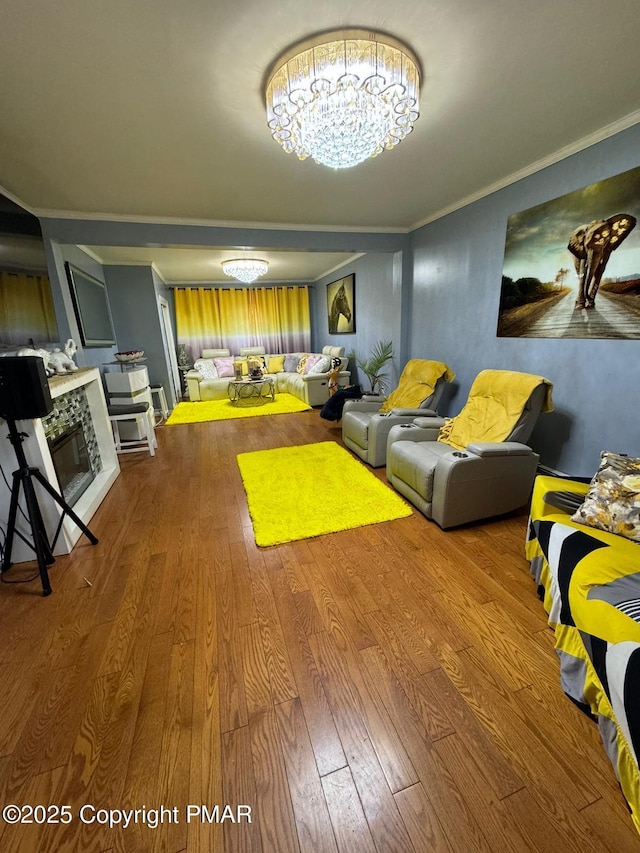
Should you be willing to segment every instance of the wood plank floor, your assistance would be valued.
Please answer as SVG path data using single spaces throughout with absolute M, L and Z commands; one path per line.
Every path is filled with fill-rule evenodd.
M 523 556 L 525 514 L 445 533 L 417 513 L 400 520 L 267 549 L 256 548 L 235 458 L 238 452 L 331 439 L 340 442 L 340 431 L 313 412 L 222 423 L 158 428 L 158 455 L 121 456 L 122 474 L 89 526 L 100 541 L 94 548 L 85 539 L 51 568 L 52 596 L 41 598 L 39 583 L 0 586 L 2 701 L 0 719 L 0 804 L 56 806 L 59 822 L 22 824 L 0 823 L 0 849 L 5 853 L 144 851 L 285 853 L 289 851 L 402 853 L 552 851 L 591 853 L 640 851 L 640 844 L 595 728 L 562 694 L 552 637 Z M 13 580 L 32 575 L 32 566 L 20 564 L 3 578 Z M 139 811 L 128 826 L 104 824 L 126 812 Z M 318 505 L 317 512 L 340 513 L 341 495 L 330 505 Z M 274 471 L 274 486 L 287 472 Z

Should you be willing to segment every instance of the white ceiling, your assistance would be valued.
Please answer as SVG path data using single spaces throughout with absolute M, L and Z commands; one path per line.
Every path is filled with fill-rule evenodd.
M 242 223 L 329 228 L 409 230 L 640 119 L 640 3 L 636 0 L 396 0 L 326 0 L 322 4 L 303 0 L 96 0 L 83 4 L 73 0 L 9 0 L 3 4 L 0 32 L 0 188 L 37 215 L 72 215 L 169 222 Z M 284 153 L 268 134 L 260 89 L 265 70 L 284 48 L 316 31 L 350 26 L 384 30 L 409 44 L 424 68 L 421 116 L 414 131 L 397 149 L 350 170 L 333 171 Z M 141 251 L 92 247 L 107 262 L 154 262 L 165 281 L 199 281 L 208 259 L 200 249 Z M 335 266 L 337 258 L 273 252 L 268 258 L 283 280 L 314 278 Z M 207 255 L 215 266 L 231 247 Z
M 259 282 L 276 282 L 285 284 L 291 282 L 313 282 L 360 256 L 355 254 L 316 252 L 302 252 L 260 249 L 254 252 L 239 251 L 232 249 L 225 249 L 194 247 L 138 247 L 84 246 L 92 255 L 105 265 L 153 265 L 167 284 L 190 283 L 230 283 L 234 281 L 225 276 L 221 269 L 221 261 L 241 257 L 263 258 L 269 262 L 269 272 Z

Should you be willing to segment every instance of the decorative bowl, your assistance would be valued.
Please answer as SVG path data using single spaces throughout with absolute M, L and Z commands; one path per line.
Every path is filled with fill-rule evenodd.
M 142 358 L 145 352 L 141 350 L 134 350 L 132 351 L 116 352 L 115 355 L 116 360 L 123 362 L 133 362 L 138 360 Z

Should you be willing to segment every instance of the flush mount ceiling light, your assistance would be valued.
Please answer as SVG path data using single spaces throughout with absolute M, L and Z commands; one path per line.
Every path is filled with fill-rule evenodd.
M 252 259 L 235 259 L 223 261 L 221 264 L 224 274 L 244 283 L 251 283 L 268 272 L 269 266 L 268 262 L 264 260 L 251 258 Z
M 298 44 L 277 58 L 266 78 L 265 95 L 268 124 L 274 139 L 289 153 L 294 153 L 302 160 L 310 156 L 318 163 L 334 168 L 349 168 L 394 147 L 411 132 L 419 114 L 420 70 L 418 60 L 406 46 L 390 36 L 365 30 L 349 29 L 315 36 Z

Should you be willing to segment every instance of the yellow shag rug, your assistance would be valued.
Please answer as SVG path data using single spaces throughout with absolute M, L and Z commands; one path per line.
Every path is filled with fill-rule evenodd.
M 293 413 L 311 410 L 310 406 L 294 396 L 286 393 L 275 394 L 275 401 L 263 399 L 251 398 L 236 405 L 227 400 L 188 402 L 179 402 L 165 424 L 171 425 L 226 420 L 267 415 L 271 415 Z
M 413 510 L 396 493 L 349 453 L 333 441 L 244 453 L 236 456 L 247 496 L 249 510 L 253 523 L 256 545 L 268 546 L 410 516 Z

